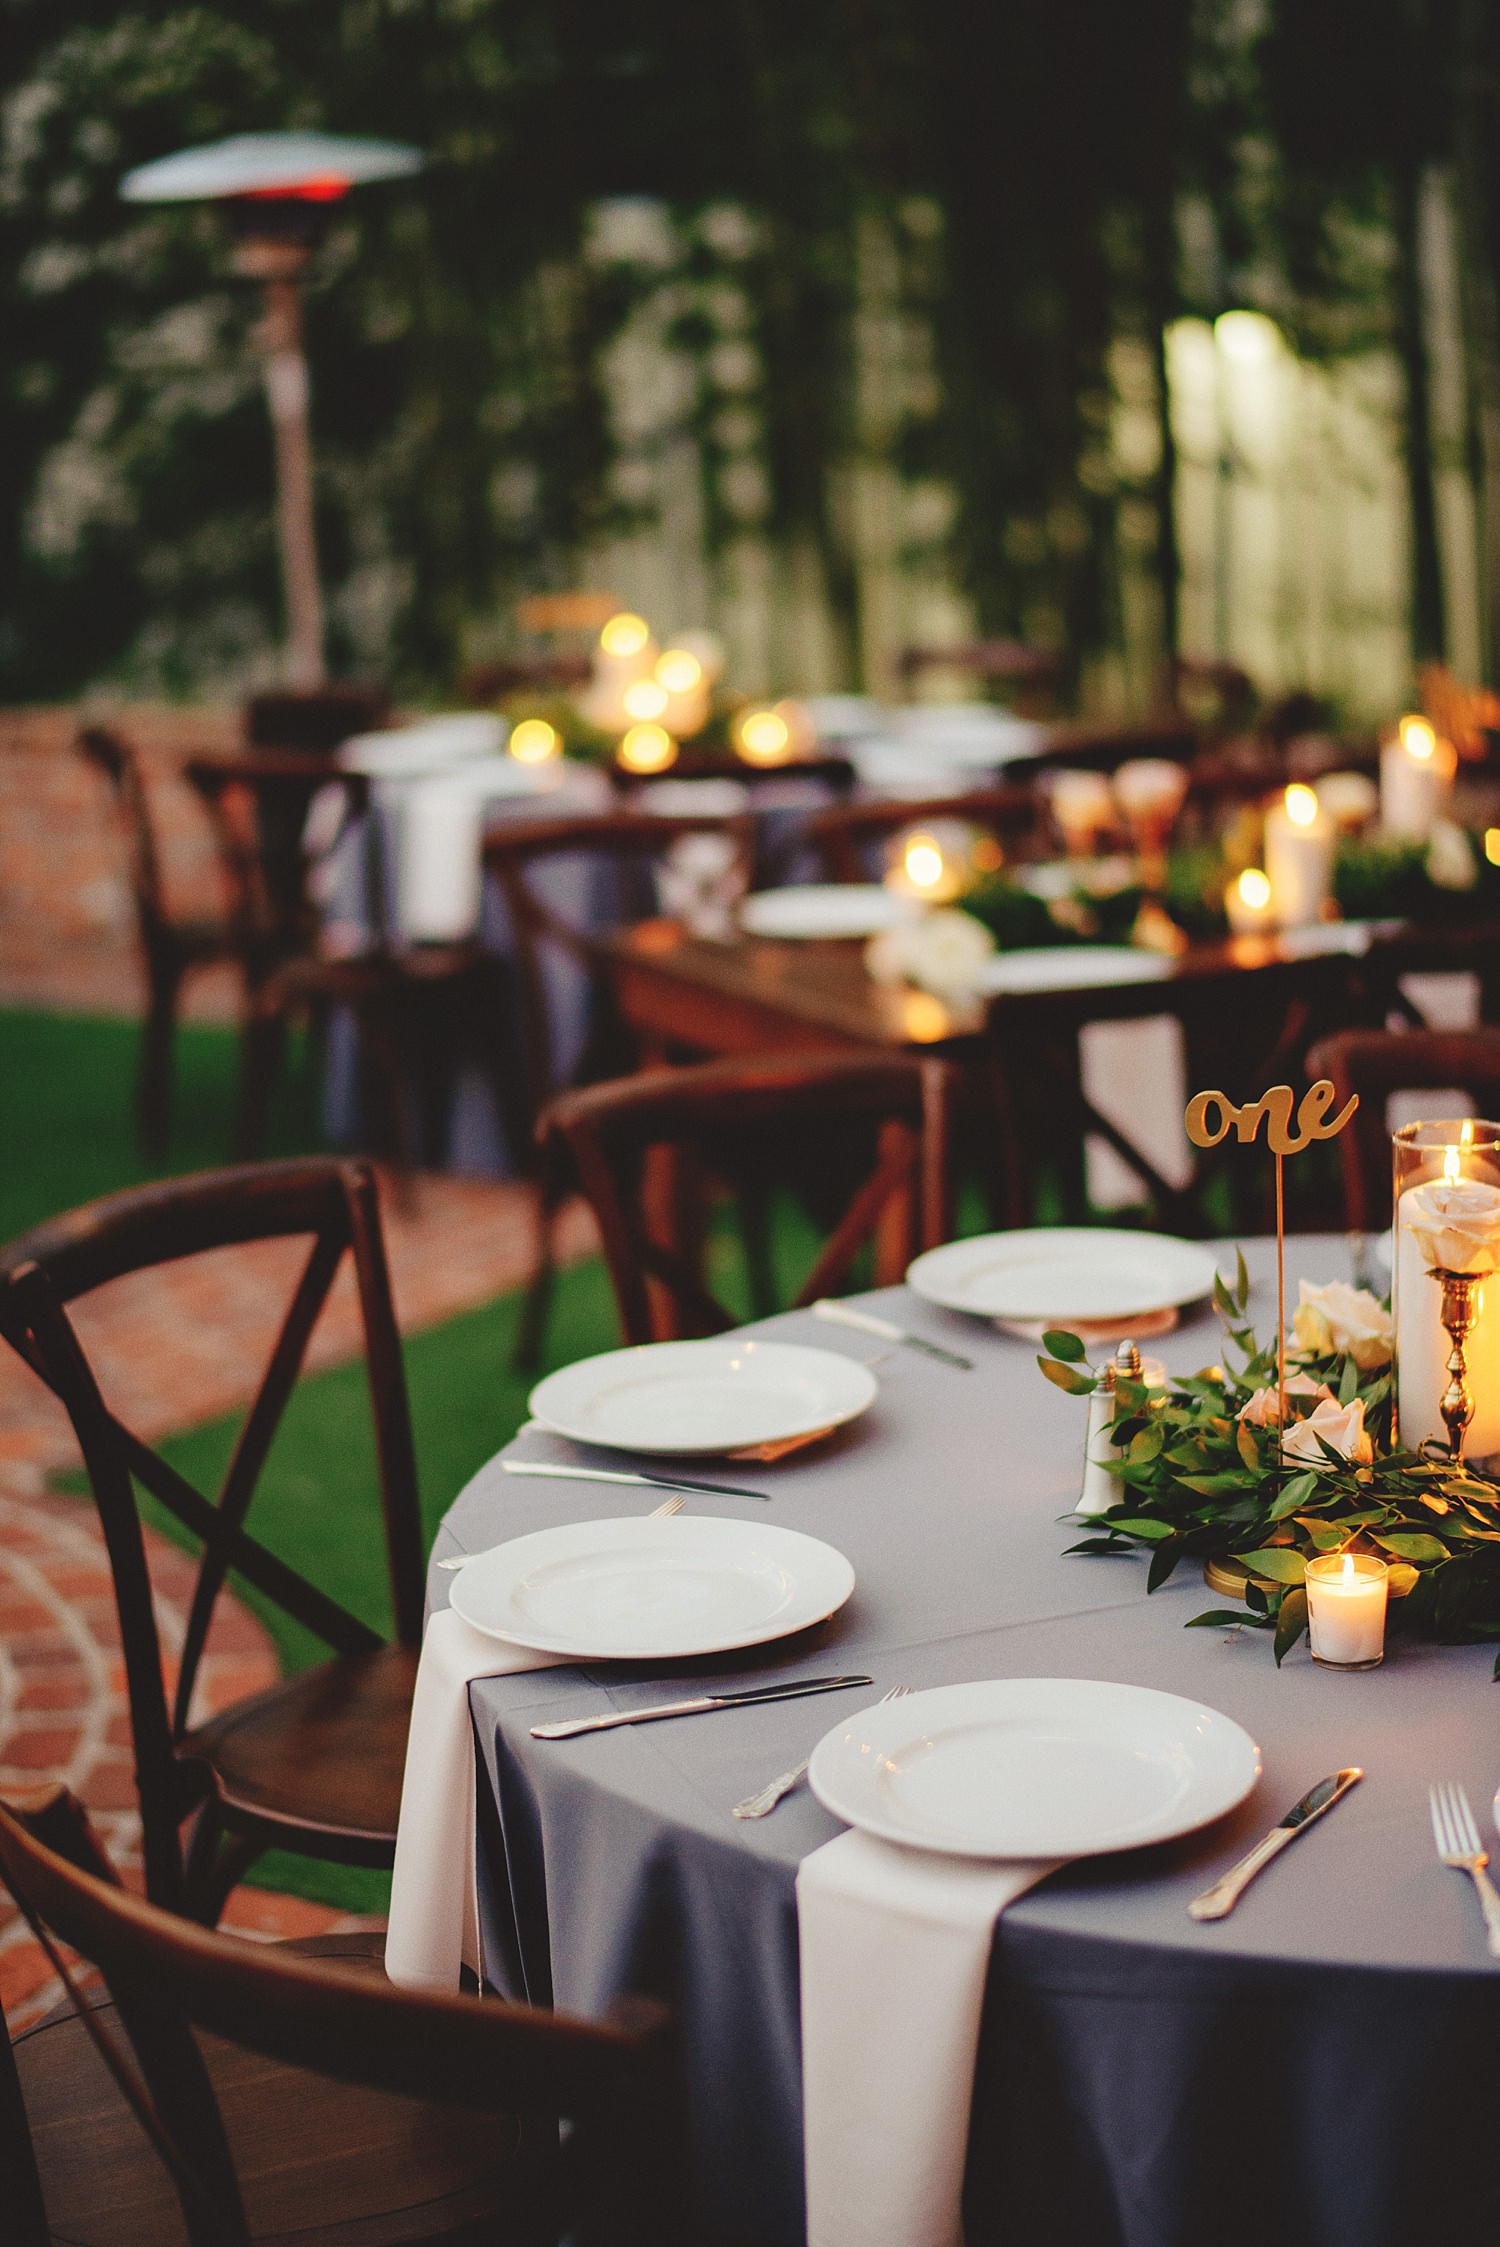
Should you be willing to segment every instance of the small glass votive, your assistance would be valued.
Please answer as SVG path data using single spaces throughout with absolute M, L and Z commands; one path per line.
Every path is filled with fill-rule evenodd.
M 1334 1670 L 1361 1670 L 1373 1668 L 1383 1660 L 1388 1584 L 1388 1565 L 1375 1554 L 1346 1552 L 1320 1555 L 1307 1563 L 1305 1573 L 1311 1652 L 1316 1663 Z

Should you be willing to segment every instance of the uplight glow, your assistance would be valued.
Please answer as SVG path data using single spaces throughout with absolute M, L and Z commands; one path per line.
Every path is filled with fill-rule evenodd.
M 1294 783 L 1286 789 L 1284 799 L 1285 808 L 1288 819 L 1296 826 L 1305 828 L 1315 825 L 1319 815 L 1319 802 L 1314 790 L 1302 784 Z

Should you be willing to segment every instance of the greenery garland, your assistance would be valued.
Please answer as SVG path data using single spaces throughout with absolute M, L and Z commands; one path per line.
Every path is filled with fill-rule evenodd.
M 1305 1564 L 1319 1554 L 1349 1549 L 1378 1552 L 1390 1565 L 1389 1628 L 1447 1643 L 1500 1640 L 1500 1484 L 1451 1459 L 1390 1447 L 1392 1374 L 1389 1345 L 1335 1347 L 1327 1319 L 1298 1315 L 1299 1346 L 1287 1352 L 1288 1377 L 1299 1376 L 1284 1432 L 1275 1421 L 1276 1343 L 1260 1346 L 1245 1319 L 1250 1283 L 1241 1253 L 1234 1287 L 1216 1277 L 1214 1302 L 1242 1364 L 1235 1371 L 1216 1364 L 1160 1388 L 1119 1377 L 1107 1469 L 1122 1485 L 1119 1500 L 1103 1514 L 1082 1516 L 1090 1533 L 1068 1551 L 1093 1556 L 1149 1549 L 1148 1594 L 1167 1582 L 1183 1561 L 1245 1571 L 1245 1610 L 1215 1608 L 1191 1618 L 1188 1627 L 1237 1626 L 1271 1631 L 1277 1666 L 1306 1630 Z M 1098 1386 L 1079 1336 L 1051 1329 L 1039 1365 L 1066 1394 L 1088 1395 Z M 1360 1410 L 1345 1416 L 1357 1437 L 1348 1456 L 1316 1430 L 1293 1436 L 1320 1398 Z M 1282 1446 L 1290 1439 L 1304 1454 L 1291 1472 Z

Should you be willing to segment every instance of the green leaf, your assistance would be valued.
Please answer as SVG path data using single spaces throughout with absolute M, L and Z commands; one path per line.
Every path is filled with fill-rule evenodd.
M 1377 1533 L 1375 1541 L 1399 1559 L 1416 1563 L 1436 1563 L 1448 1559 L 1448 1548 L 1436 1537 L 1422 1532 L 1395 1532 L 1382 1535 Z
M 1157 1543 L 1176 1536 L 1177 1532 L 1171 1523 L 1147 1517 L 1129 1517 L 1121 1518 L 1110 1515 L 1109 1528 L 1148 1542 Z
M 1037 1361 L 1043 1374 L 1058 1387 L 1069 1395 L 1087 1395 L 1092 1393 L 1097 1385 L 1094 1379 L 1076 1372 L 1072 1366 L 1049 1357 L 1039 1356 Z
M 1305 1573 L 1305 1561 L 1303 1555 L 1290 1546 L 1265 1548 L 1261 1550 L 1236 1555 L 1253 1574 L 1278 1583 L 1301 1586 Z
M 1200 1614 L 1192 1618 L 1185 1624 L 1184 1628 L 1215 1627 L 1243 1627 L 1254 1622 L 1246 1610 L 1213 1609 Z
M 1066 1330 L 1048 1329 L 1043 1333 L 1042 1340 L 1045 1348 L 1057 1359 L 1070 1363 L 1081 1363 L 1086 1357 L 1086 1346 L 1078 1336 Z
M 1347 1356 L 1345 1362 L 1338 1393 L 1338 1401 L 1341 1406 L 1350 1403 L 1357 1394 L 1359 1389 L 1360 1369 L 1352 1356 Z
M 1250 1280 L 1242 1249 L 1237 1245 L 1236 1252 L 1237 1271 L 1235 1297 L 1238 1309 L 1242 1314 L 1247 1307 L 1250 1289 Z
M 1260 1466 L 1260 1455 L 1253 1428 L 1246 1422 L 1240 1419 L 1236 1424 L 1236 1445 L 1240 1456 L 1248 1468 L 1256 1472 Z
M 1152 1554 L 1148 1572 L 1147 1587 L 1148 1594 L 1155 1592 L 1160 1586 L 1169 1580 L 1182 1554 L 1180 1540 L 1172 1539 L 1158 1544 Z
M 1287 1654 L 1298 1643 L 1307 1627 L 1308 1617 L 1307 1597 L 1304 1589 L 1297 1588 L 1287 1591 L 1281 1602 L 1277 1613 L 1273 1646 L 1274 1657 L 1278 1668 Z
M 1213 1287 L 1213 1300 L 1216 1311 L 1228 1322 L 1232 1322 L 1239 1314 L 1242 1306 L 1237 1303 L 1234 1296 L 1224 1282 L 1221 1276 L 1216 1272 Z
M 1159 1425 L 1151 1424 L 1132 1438 L 1127 1455 L 1132 1464 L 1138 1465 L 1150 1462 L 1159 1456 L 1163 1447 L 1163 1432 Z
M 1318 1477 L 1310 1471 L 1296 1475 L 1283 1486 L 1271 1507 L 1269 1517 L 1274 1522 L 1297 1512 L 1313 1498 L 1318 1488 Z

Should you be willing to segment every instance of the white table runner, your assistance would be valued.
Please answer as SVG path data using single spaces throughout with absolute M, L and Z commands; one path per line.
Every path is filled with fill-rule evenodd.
M 962 2247 L 961 2201 L 980 2020 L 995 1922 L 1004 1908 L 1055 1868 L 1052 1862 L 986 1862 L 903 1849 L 851 1830 L 804 1858 L 797 1876 L 808 2247 Z

